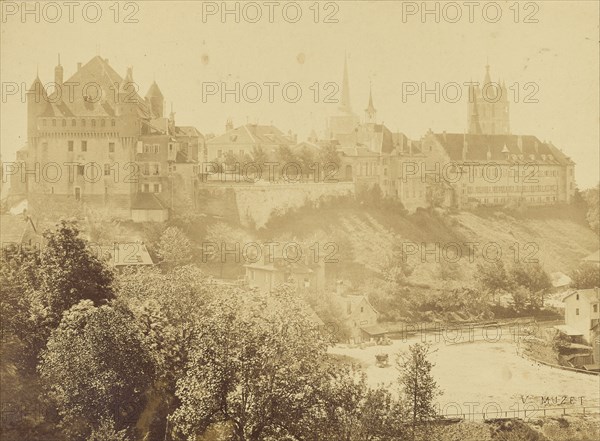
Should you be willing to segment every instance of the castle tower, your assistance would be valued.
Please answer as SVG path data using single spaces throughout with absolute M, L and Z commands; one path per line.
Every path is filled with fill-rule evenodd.
M 131 137 L 137 137 L 140 132 L 140 125 L 139 121 L 137 95 L 135 92 L 135 84 L 132 78 L 132 68 L 129 67 L 126 75 L 119 87 L 118 96 L 118 101 L 116 107 L 117 112 L 120 122 L 120 132 L 122 137 L 130 138 Z
M 492 82 L 490 72 L 490 66 L 486 64 L 486 71 L 483 82 L 481 87 L 471 85 L 469 93 L 468 112 L 468 125 L 470 134 L 505 135 L 510 134 L 508 93 L 504 82 Z
M 149 104 L 152 114 L 156 118 L 162 118 L 164 114 L 164 97 L 159 87 L 155 80 L 150 87 L 145 97 Z

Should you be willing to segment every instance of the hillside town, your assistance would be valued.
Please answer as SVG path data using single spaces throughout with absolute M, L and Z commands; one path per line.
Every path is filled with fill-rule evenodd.
M 600 439 L 600 188 L 599 149 L 598 2 L 336 2 L 160 1 L 62 2 L 1 0 L 0 305 L 0 441 L 588 441 Z

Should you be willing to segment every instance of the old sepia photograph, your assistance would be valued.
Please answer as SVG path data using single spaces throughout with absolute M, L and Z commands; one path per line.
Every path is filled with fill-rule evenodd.
M 202 1 L 198 0 L 0 0 L 0 441 L 597 441 L 600 431 L 600 3 L 592 0 L 403 1 L 395 0 Z

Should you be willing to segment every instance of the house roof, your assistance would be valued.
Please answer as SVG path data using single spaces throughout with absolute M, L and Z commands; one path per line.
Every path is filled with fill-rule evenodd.
M 464 161 L 487 161 L 521 163 L 534 162 L 538 163 L 562 165 L 573 164 L 572 160 L 550 143 L 540 141 L 537 137 L 528 135 L 521 136 L 513 135 L 483 135 L 456 133 L 438 133 L 433 135 L 447 153 L 452 161 L 463 161 L 463 150 L 466 144 Z
M 207 140 L 207 145 L 233 145 L 237 144 L 242 145 L 248 144 L 263 145 L 292 145 L 295 143 L 290 139 L 279 129 L 272 125 L 247 124 L 230 130 L 223 134 Z
M 568 336 L 582 336 L 583 334 L 582 332 L 570 326 L 566 325 L 557 325 L 553 327 L 558 330 L 562 333 L 567 335 Z
M 600 263 L 600 250 L 597 251 L 591 254 L 583 259 L 582 260 L 587 262 Z
M 3 247 L 7 244 L 12 243 L 16 243 L 20 244 L 26 231 L 30 224 L 27 218 L 23 216 L 7 215 L 0 215 L 0 241 Z
M 600 301 L 600 288 L 596 288 L 584 289 L 572 291 L 563 298 L 563 303 L 568 298 L 576 294 L 580 294 L 580 299 L 582 298 L 589 302 Z
M 157 196 L 152 193 L 139 192 L 134 195 L 131 206 L 131 210 L 166 210 L 167 208 L 158 198 Z
M 130 242 L 128 243 L 116 243 L 112 246 L 103 246 L 102 249 L 103 255 L 111 265 L 116 267 L 125 266 L 138 266 L 153 265 L 154 263 L 144 243 Z
M 387 330 L 382 327 L 378 325 L 372 325 L 370 326 L 366 326 L 359 328 L 363 331 L 368 334 L 372 336 L 382 335 L 387 333 Z
M 351 306 L 351 315 L 356 309 L 363 301 L 366 302 L 369 307 L 377 314 L 379 313 L 372 305 L 369 301 L 367 297 L 363 295 L 344 295 L 337 297 L 339 302 L 345 305 L 350 301 Z
M 572 279 L 567 275 L 561 272 L 554 272 L 550 274 L 551 284 L 552 282 L 553 287 L 557 288 L 567 286 L 572 282 Z
M 313 269 L 312 269 L 307 265 L 301 262 L 292 262 L 284 258 L 278 257 L 274 257 L 269 263 L 265 263 L 261 261 L 244 265 L 244 266 L 248 268 L 274 272 L 274 271 L 289 272 L 293 274 L 309 274 L 313 273 Z

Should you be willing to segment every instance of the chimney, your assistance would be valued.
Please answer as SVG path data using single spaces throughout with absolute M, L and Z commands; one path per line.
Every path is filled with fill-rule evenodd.
M 79 71 L 81 69 L 82 65 L 81 61 L 80 63 L 79 61 L 77 64 L 77 71 Z

